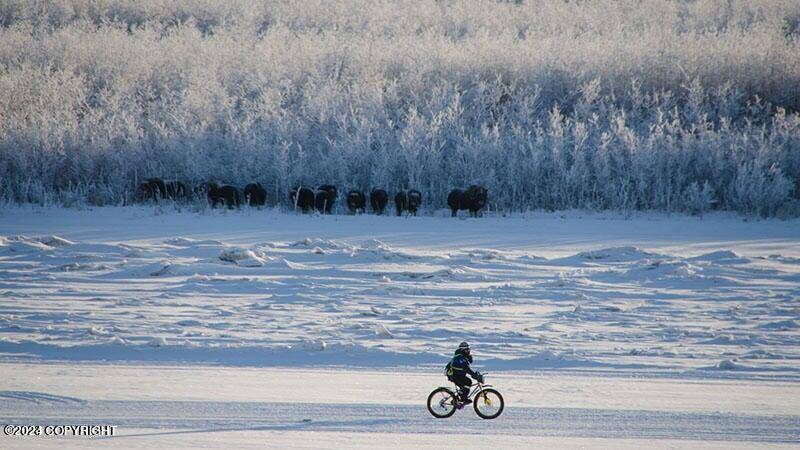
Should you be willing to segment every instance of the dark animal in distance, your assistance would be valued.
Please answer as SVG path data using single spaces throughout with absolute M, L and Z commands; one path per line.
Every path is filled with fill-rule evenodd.
M 163 180 L 159 178 L 147 178 L 144 182 L 140 183 L 137 194 L 137 197 L 142 201 L 158 201 L 166 197 L 167 193 L 165 184 Z
M 338 191 L 335 186 L 327 184 L 319 186 L 315 195 L 315 207 L 320 213 L 331 214 L 333 206 L 337 197 Z
M 366 200 L 365 195 L 360 191 L 356 190 L 352 190 L 348 192 L 346 200 L 348 208 L 351 213 L 355 214 L 359 212 L 365 212 L 366 204 Z
M 315 197 L 314 191 L 308 188 L 298 186 L 290 191 L 290 200 L 294 208 L 300 208 L 304 213 L 314 209 Z
M 381 189 L 373 189 L 370 194 L 370 203 L 373 210 L 377 215 L 382 215 L 388 202 L 388 194 L 385 190 Z
M 447 203 L 451 210 L 451 217 L 457 217 L 458 210 L 469 210 L 470 217 L 478 217 L 479 211 L 486 206 L 488 197 L 488 190 L 482 186 L 472 185 L 467 190 L 453 189 L 448 196 Z
M 397 216 L 401 215 L 403 211 L 407 210 L 411 215 L 415 216 L 418 209 L 421 204 L 422 197 L 420 192 L 416 190 L 412 190 L 406 191 L 404 190 L 397 193 L 395 197 L 395 203 Z
M 250 183 L 245 186 L 244 191 L 244 196 L 250 206 L 253 207 L 262 206 L 266 204 L 267 193 L 260 183 Z
M 144 182 L 140 183 L 137 194 L 137 198 L 142 201 L 159 201 L 164 199 L 179 200 L 185 199 L 187 191 L 184 183 L 174 180 L 165 181 L 159 178 L 147 178 Z
M 207 197 L 213 209 L 220 203 L 231 209 L 235 207 L 239 208 L 242 202 L 242 194 L 240 190 L 234 186 L 226 185 L 219 186 L 216 182 L 207 183 Z
M 416 190 L 410 190 L 408 194 L 408 208 L 412 215 L 416 216 L 417 211 L 421 204 L 422 200 L 422 196 L 420 192 Z

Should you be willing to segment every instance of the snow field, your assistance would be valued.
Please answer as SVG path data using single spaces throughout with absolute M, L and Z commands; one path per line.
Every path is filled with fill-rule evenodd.
M 34 360 L 180 361 L 256 366 L 330 364 L 370 367 L 442 365 L 456 341 L 471 340 L 488 370 L 556 369 L 645 372 L 680 376 L 796 379 L 800 370 L 800 338 L 798 316 L 800 261 L 794 254 L 792 223 L 785 223 L 788 254 L 740 254 L 725 246 L 692 256 L 685 254 L 688 242 L 670 241 L 670 252 L 596 239 L 588 246 L 586 238 L 605 228 L 626 227 L 632 242 L 646 240 L 645 221 L 563 220 L 562 243 L 550 243 L 550 251 L 530 252 L 530 228 L 546 233 L 550 225 L 512 218 L 502 235 L 519 250 L 462 245 L 474 235 L 491 236 L 503 219 L 468 220 L 355 217 L 304 217 L 266 212 L 210 217 L 185 215 L 147 216 L 136 210 L 126 229 L 113 228 L 115 209 L 81 213 L 47 210 L 30 213 L 20 208 L 15 219 L 4 218 L 0 227 L 6 234 L 0 242 L 0 350 L 7 358 Z M 687 233 L 725 235 L 724 229 L 741 226 L 725 219 L 688 222 Z M 780 239 L 768 223 L 751 225 L 767 247 Z M 23 229 L 34 218 L 44 220 L 32 228 L 55 233 L 31 234 Z M 104 223 L 105 234 L 91 240 L 89 227 Z M 71 222 L 73 214 L 96 215 L 96 221 Z M 203 223 L 226 222 L 225 230 L 205 229 Z M 744 239 L 741 248 L 749 253 L 760 244 Z M 157 239 L 135 237 L 159 227 Z M 553 247 L 571 249 L 566 257 Z M 264 223 L 260 232 L 251 232 L 251 227 Z M 171 234 L 182 225 L 185 233 Z

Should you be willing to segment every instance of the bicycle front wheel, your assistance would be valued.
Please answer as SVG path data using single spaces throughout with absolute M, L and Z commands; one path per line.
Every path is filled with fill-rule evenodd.
M 476 414 L 483 419 L 493 419 L 499 416 L 502 412 L 504 408 L 504 401 L 502 395 L 496 390 L 489 387 L 478 392 L 473 402 L 473 407 Z
M 431 392 L 428 398 L 427 405 L 428 410 L 435 418 L 447 418 L 455 414 L 457 402 L 455 394 L 449 389 L 444 387 L 440 387 Z

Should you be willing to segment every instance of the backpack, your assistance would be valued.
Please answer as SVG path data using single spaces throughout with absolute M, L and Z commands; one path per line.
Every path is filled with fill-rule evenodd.
M 453 376 L 454 374 L 454 370 L 452 366 L 452 365 L 454 361 L 458 355 L 455 355 L 446 365 L 445 367 L 444 374 L 449 378 Z

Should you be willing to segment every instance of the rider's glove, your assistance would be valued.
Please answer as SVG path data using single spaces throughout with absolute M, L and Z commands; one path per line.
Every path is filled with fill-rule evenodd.
M 482 374 L 480 373 L 476 373 L 476 377 L 475 375 L 476 380 L 482 383 L 484 380 L 484 378 Z

